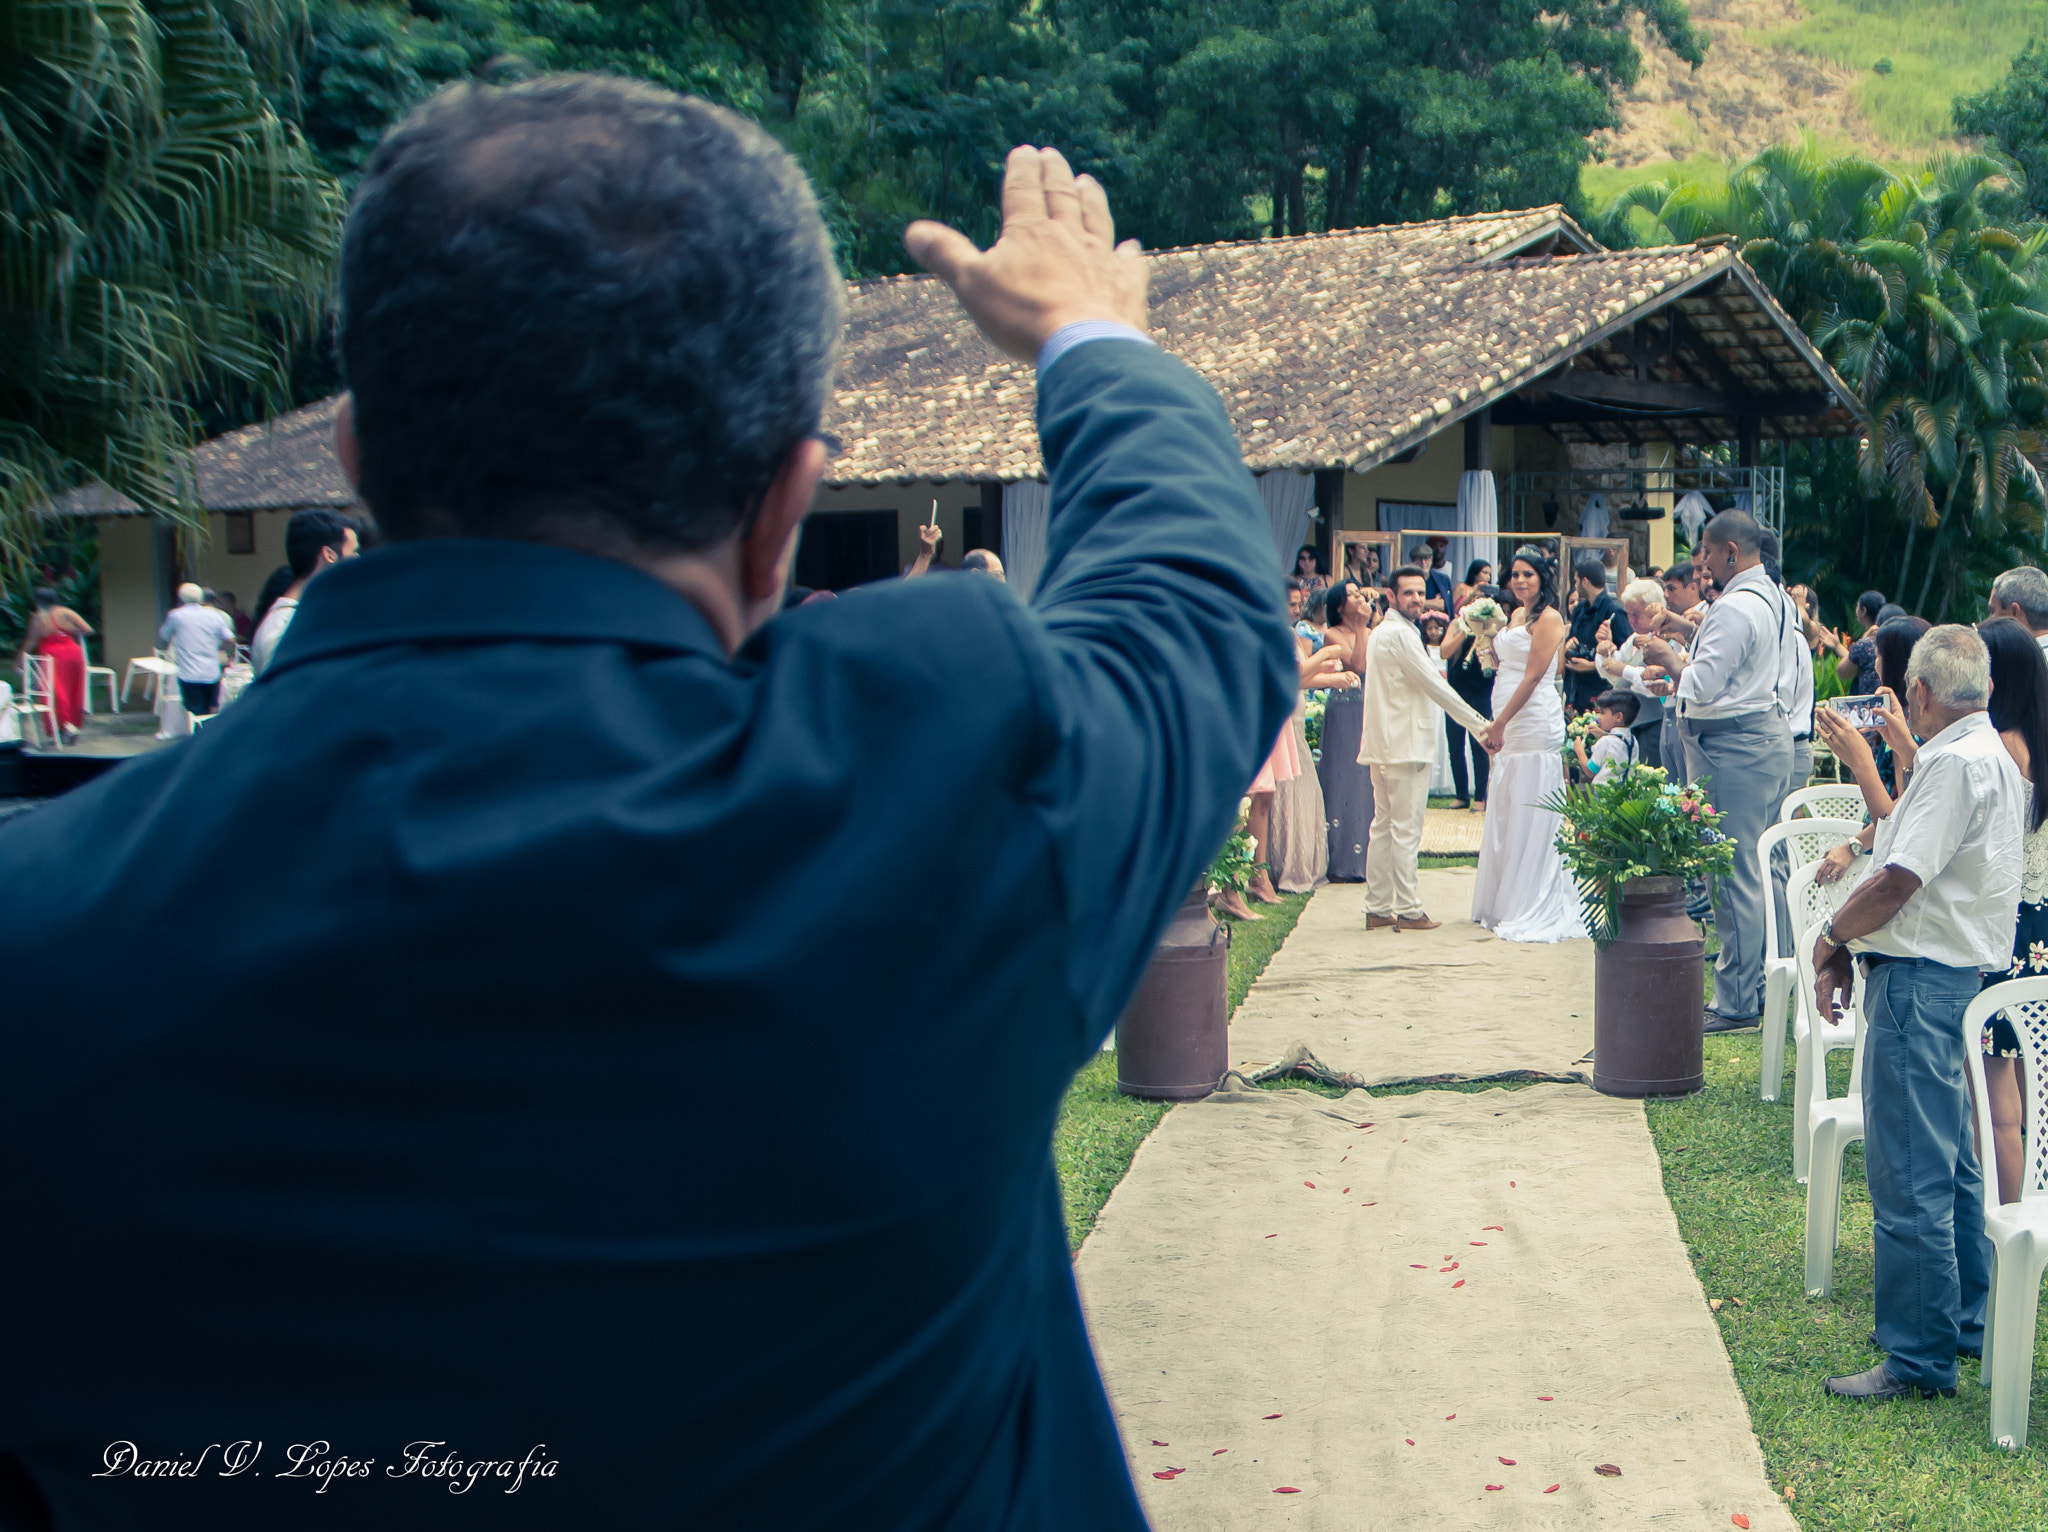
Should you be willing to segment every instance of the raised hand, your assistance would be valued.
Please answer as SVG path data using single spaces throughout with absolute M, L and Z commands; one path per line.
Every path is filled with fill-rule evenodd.
M 1106 319 L 1144 330 L 1147 320 L 1146 267 L 1135 239 L 1118 244 L 1105 192 L 1090 175 L 1075 176 L 1059 151 L 1024 145 L 1009 152 L 1002 195 L 1003 227 L 997 242 L 984 253 L 960 232 L 928 219 L 913 222 L 903 238 L 910 256 L 947 283 L 983 333 L 1009 356 L 1034 361 L 1042 344 L 1067 323 Z

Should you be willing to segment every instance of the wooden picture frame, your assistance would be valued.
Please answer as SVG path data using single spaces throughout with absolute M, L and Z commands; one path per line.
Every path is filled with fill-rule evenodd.
M 1376 588 L 1385 588 L 1393 570 L 1400 563 L 1396 555 L 1398 535 L 1392 532 L 1343 530 L 1336 534 L 1336 555 L 1331 582 L 1352 577 L 1347 573 L 1351 560 L 1351 549 L 1355 544 L 1372 553 L 1376 558 L 1377 569 L 1369 583 Z

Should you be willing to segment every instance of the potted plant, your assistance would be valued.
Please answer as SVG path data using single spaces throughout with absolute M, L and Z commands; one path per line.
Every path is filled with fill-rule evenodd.
M 1720 830 L 1720 816 L 1701 789 L 1673 784 L 1662 769 L 1637 764 L 1606 782 L 1566 788 L 1546 804 L 1562 818 L 1557 845 L 1580 891 L 1588 929 L 1596 944 L 1594 1086 L 1610 1095 L 1639 1096 L 1689 1093 L 1703 1086 L 1704 941 L 1699 927 L 1685 915 L 1685 884 L 1690 877 L 1731 872 L 1735 844 Z

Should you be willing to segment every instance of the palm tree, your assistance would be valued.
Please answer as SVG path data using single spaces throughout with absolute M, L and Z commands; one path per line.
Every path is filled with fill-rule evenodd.
M 1839 554 L 1851 542 L 1862 556 L 1847 585 L 1890 588 L 1900 601 L 1922 612 L 1936 596 L 1944 617 L 1972 580 L 2025 552 L 2038 557 L 2042 485 L 2026 454 L 2041 450 L 2048 403 L 2048 230 L 2002 223 L 1992 207 L 2019 179 L 2011 164 L 1985 153 L 1940 157 L 1911 180 L 1857 156 L 1825 160 L 1810 141 L 1767 149 L 1732 172 L 1725 186 L 1675 181 L 1645 183 L 1623 193 L 1603 216 L 1605 228 L 1650 243 L 1732 235 L 1741 253 L 1855 389 L 1872 423 L 1856 454 L 1864 505 L 1815 508 L 1847 525 L 1806 528 Z
M 33 542 L 34 517 L 63 490 L 95 478 L 153 512 L 189 522 L 197 515 L 183 458 L 197 431 L 193 397 L 202 388 L 239 387 L 282 399 L 289 352 L 320 320 L 338 247 L 341 201 L 298 135 L 267 104 L 264 85 L 283 86 L 294 63 L 293 30 L 301 19 L 286 0 L 9 0 L 0 7 L 0 564 L 18 564 Z

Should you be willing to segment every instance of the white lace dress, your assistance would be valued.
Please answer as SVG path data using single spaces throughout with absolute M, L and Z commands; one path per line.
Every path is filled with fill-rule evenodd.
M 1539 806 L 1565 787 L 1561 750 L 1565 736 L 1562 700 L 1555 684 L 1561 662 L 1560 653 L 1521 711 L 1508 723 L 1501 751 L 1493 760 L 1471 918 L 1507 941 L 1547 943 L 1586 937 L 1577 891 L 1554 844 L 1560 817 Z M 1495 643 L 1498 665 L 1492 698 L 1496 717 L 1503 711 L 1526 673 L 1533 640 L 1526 626 L 1502 631 Z

